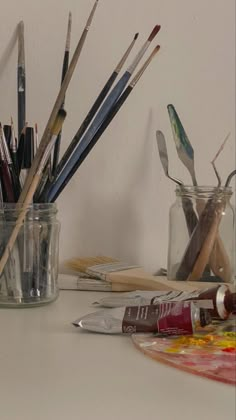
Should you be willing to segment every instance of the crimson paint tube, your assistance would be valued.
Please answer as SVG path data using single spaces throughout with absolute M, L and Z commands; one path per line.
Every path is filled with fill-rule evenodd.
M 185 302 L 167 302 L 154 305 L 135 306 L 115 308 L 105 310 L 101 310 L 87 315 L 75 321 L 73 325 L 80 327 L 87 330 L 103 333 L 114 334 L 124 333 L 129 334 L 140 332 L 149 332 L 158 333 L 171 336 L 192 334 L 199 331 L 202 331 L 205 326 L 211 324 L 211 317 L 208 310 L 196 306 L 193 302 L 187 301 Z

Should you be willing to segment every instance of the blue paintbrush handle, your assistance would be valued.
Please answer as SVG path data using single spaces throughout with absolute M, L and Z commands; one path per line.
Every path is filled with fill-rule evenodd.
M 82 138 L 80 142 L 77 146 L 74 152 L 70 158 L 67 162 L 64 168 L 55 180 L 51 188 L 51 194 L 54 195 L 54 188 L 58 189 L 59 189 L 62 184 L 67 177 L 81 155 L 89 144 L 92 139 L 104 120 L 108 114 L 111 108 L 116 102 L 121 94 L 128 81 L 131 76 L 130 72 L 125 72 L 124 74 L 113 89 L 105 101 L 94 119 L 94 120 L 89 128 Z M 54 187 L 54 183 L 57 185 Z

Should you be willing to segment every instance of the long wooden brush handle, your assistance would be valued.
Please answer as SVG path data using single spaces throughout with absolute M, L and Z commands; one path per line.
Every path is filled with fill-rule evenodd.
M 230 261 L 228 255 L 226 251 L 223 243 L 220 237 L 218 231 L 215 238 L 215 242 L 213 245 L 209 258 L 209 263 L 210 267 L 215 275 L 219 277 L 225 282 L 230 282 L 232 271 Z M 199 200 L 198 199 L 196 204 L 198 215 L 200 216 L 204 209 L 205 205 L 206 204 Z
M 0 261 L 0 274 L 2 273 L 5 266 L 14 246 L 16 240 L 19 232 L 24 221 L 26 214 L 28 210 L 28 206 L 31 204 L 35 190 L 36 190 L 40 177 L 40 175 L 36 174 L 29 189 L 25 200 L 20 211 L 20 213 L 17 219 L 17 221 L 8 241 L 8 242 Z
M 216 285 L 219 283 L 205 282 L 198 282 L 177 281 L 167 280 L 167 278 L 163 276 L 153 276 L 147 273 L 141 268 L 135 268 L 133 269 L 125 270 L 111 273 L 106 276 L 106 280 L 114 285 L 116 283 L 120 284 L 118 285 L 126 284 L 134 286 L 137 291 L 138 289 L 145 290 L 154 290 L 167 291 L 171 290 L 184 291 L 192 291 L 197 289 L 210 288 L 213 284 Z
M 34 176 L 38 169 L 39 165 L 50 139 L 52 132 L 52 128 L 56 119 L 58 113 L 64 100 L 65 95 L 77 63 L 85 41 L 88 32 L 99 0 L 96 0 L 92 9 L 85 27 L 83 31 L 74 53 L 57 97 L 47 124 L 45 129 L 40 143 L 36 154 L 29 172 L 20 197 L 18 202 L 24 202 L 27 193 Z
M 219 205 L 221 206 L 217 206 L 215 212 L 215 216 L 213 220 L 209 231 L 202 246 L 199 254 L 192 270 L 188 277 L 187 281 L 195 281 L 202 277 L 205 268 L 208 263 L 210 255 L 212 251 L 216 238 L 218 232 L 218 228 L 222 217 L 222 213 L 224 206 L 225 205 Z

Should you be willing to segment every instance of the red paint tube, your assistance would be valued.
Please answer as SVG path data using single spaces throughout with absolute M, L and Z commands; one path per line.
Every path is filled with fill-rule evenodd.
M 211 316 L 207 310 L 196 306 L 193 302 L 167 302 L 156 305 L 133 306 L 116 308 L 98 311 L 87 315 L 75 321 L 73 324 L 84 329 L 96 332 L 112 334 L 117 334 L 121 333 L 130 334 L 140 332 L 151 332 L 171 336 L 192 334 L 199 331 L 203 331 L 203 328 L 211 323 Z
M 197 290 L 192 292 L 178 291 L 136 291 L 124 293 L 118 295 L 114 295 L 103 298 L 93 304 L 112 308 L 126 306 L 157 305 L 161 303 L 168 302 L 194 301 L 197 306 L 208 309 L 212 317 L 216 319 L 227 319 L 229 315 L 236 312 L 236 293 L 232 293 L 227 285 L 219 285 L 209 289 Z

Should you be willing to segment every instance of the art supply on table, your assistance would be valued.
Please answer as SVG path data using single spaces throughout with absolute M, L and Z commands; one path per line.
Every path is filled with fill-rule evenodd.
M 19 233 L 21 225 L 27 212 L 28 205 L 32 200 L 42 175 L 43 169 L 50 154 L 55 142 L 54 137 L 55 132 L 53 132 L 58 125 L 58 118 L 61 118 L 60 110 L 69 84 L 71 79 L 81 52 L 98 3 L 98 0 L 96 0 L 76 48 L 63 82 L 60 89 L 55 102 L 47 124 L 44 131 L 41 141 L 30 169 L 20 196 L 19 201 L 22 205 L 21 209 L 22 209 L 8 242 L 5 250 L 0 260 L 0 275 L 2 274 L 5 265 Z M 51 138 L 53 134 L 53 142 Z
M 122 285 L 121 284 L 133 286 L 138 290 L 140 289 L 145 290 L 158 290 L 167 291 L 171 290 L 186 291 L 193 291 L 197 289 L 202 289 L 203 285 L 200 281 L 196 282 L 183 282 L 167 280 L 166 276 L 154 276 L 144 271 L 141 267 L 123 262 L 120 262 L 115 259 L 108 257 L 96 257 L 78 258 L 67 261 L 67 266 L 72 270 L 85 273 L 89 276 L 93 276 L 109 283 Z M 204 281 L 204 287 L 211 287 L 213 283 Z
M 60 273 L 58 279 L 59 289 L 64 290 L 92 291 L 111 292 L 124 292 L 132 290 L 136 290 L 136 287 L 132 285 L 126 284 L 112 283 L 87 276 L 82 276 L 82 272 L 79 275 L 65 274 Z
M 222 335 L 220 331 L 221 324 L 212 333 L 196 334 L 192 336 L 174 337 L 159 337 L 154 334 L 132 334 L 132 340 L 137 349 L 158 362 L 163 363 L 171 367 L 176 368 L 188 373 L 194 374 L 199 376 L 231 385 L 236 385 L 236 345 L 235 336 L 231 337 L 226 334 Z M 235 324 L 235 319 L 231 321 Z
M 117 294 L 110 296 L 104 297 L 93 303 L 95 306 L 110 307 L 132 306 L 149 305 L 153 305 L 165 302 L 173 302 L 194 300 L 195 305 L 208 309 L 209 312 L 214 319 L 227 319 L 232 313 L 236 312 L 236 292 L 225 285 L 223 285 L 214 287 L 205 289 L 205 288 L 191 292 L 164 291 L 160 292 L 148 291 L 139 291 L 129 292 L 117 295 Z
M 61 84 L 62 84 L 69 66 L 69 58 L 70 46 L 71 34 L 72 16 L 71 11 L 69 14 L 66 38 L 66 42 L 64 56 L 63 63 L 61 80 Z M 59 158 L 60 148 L 61 136 L 61 132 L 60 132 L 55 143 L 53 154 L 52 165 L 52 175 L 54 175 L 58 164 Z M 64 100 L 60 108 L 64 108 L 65 97 Z
M 90 123 L 93 119 L 96 113 L 103 102 L 121 70 L 133 47 L 138 37 L 138 33 L 136 33 L 131 43 L 127 49 L 119 62 L 99 94 L 91 108 L 85 118 L 77 132 L 65 152 L 62 158 L 58 164 L 56 169 L 56 173 L 59 174 L 64 167 L 67 161 L 75 149 L 83 134 L 84 134 Z
M 0 278 L 0 307 L 28 307 L 46 304 L 53 301 L 57 298 L 59 291 L 57 280 L 58 262 L 60 224 L 56 218 L 57 210 L 56 204 L 44 203 L 46 204 L 29 204 L 27 208 L 27 213 L 24 220 L 21 225 L 19 234 L 17 240 L 12 248 L 7 262 Z M 0 249 L 5 247 L 10 235 L 12 234 L 12 229 L 17 218 L 22 209 L 19 203 L 4 203 L 3 207 L 0 211 Z M 46 255 L 47 265 L 41 263 L 45 261 L 45 255 Z
M 74 154 L 69 164 L 57 179 L 54 180 L 51 187 L 44 198 L 46 201 L 53 202 L 59 195 L 65 187 L 79 167 L 90 152 L 105 130 L 110 123 L 113 119 L 130 94 L 144 72 L 160 48 L 159 44 L 152 52 L 146 61 L 141 68 L 134 77 L 128 86 L 120 96 L 116 102 L 111 108 L 103 122 L 99 127 L 90 142 L 86 145 L 87 141 L 82 144 L 82 139 L 79 144 L 81 147 L 76 151 L 77 155 Z
M 10 234 L 4 251 L 1 256 L 0 265 L 0 275 L 2 273 L 14 246 L 16 240 L 28 211 L 28 206 L 32 203 L 33 197 L 42 174 L 43 169 L 46 163 L 54 145 L 59 131 L 60 131 L 66 115 L 66 113 L 64 110 L 60 110 L 55 121 L 54 125 L 51 130 L 50 141 L 40 162 L 40 164 L 34 177 L 29 189 L 27 193 L 24 201 L 21 205 L 20 210 L 15 221 L 15 224 Z
M 3 193 L 3 198 L 5 202 L 14 202 L 15 200 L 15 194 L 12 181 L 11 173 L 7 159 L 4 148 L 4 141 L 2 136 L 1 135 L 1 127 L 0 130 L 0 171 L 2 183 Z
M 75 172 L 79 166 L 86 156 L 112 119 L 126 99 L 150 62 L 161 46 L 156 47 L 140 71 L 136 75 L 127 89 L 123 93 L 123 90 L 131 77 L 140 61 L 154 38 L 160 30 L 160 26 L 156 25 L 132 63 L 124 74 L 117 83 L 105 100 L 88 129 L 80 140 L 74 151 L 59 174 L 55 178 L 49 190 L 43 200 L 51 202 L 54 201 Z M 122 91 L 124 96 L 120 97 Z M 81 158 L 84 153 L 85 157 Z
M 190 142 L 182 124 L 178 115 L 173 105 L 169 103 L 168 107 L 167 107 L 170 119 L 172 131 L 176 148 L 179 158 L 188 170 L 192 179 L 193 185 L 197 186 L 196 174 L 195 173 L 194 154 L 194 150 Z
M 176 200 L 175 205 L 171 206 L 169 220 L 169 239 L 168 262 L 168 279 L 196 281 L 202 277 L 204 271 L 214 247 L 215 239 L 219 232 L 227 256 L 228 256 L 230 263 L 229 267 L 222 266 L 216 266 L 217 271 L 223 275 L 216 276 L 219 281 L 232 282 L 232 278 L 234 262 L 233 258 L 234 252 L 234 237 L 233 233 L 234 217 L 234 210 L 230 203 L 230 199 L 232 195 L 232 190 L 222 187 L 218 189 L 205 186 L 207 187 L 185 187 L 185 192 L 177 188 L 176 191 Z M 202 201 L 205 205 L 204 209 L 194 230 L 190 239 L 185 225 L 185 219 L 181 212 L 180 202 L 185 195 L 193 201 L 193 205 L 196 209 L 196 202 Z M 181 230 L 181 235 L 178 234 Z
M 174 139 L 178 155 L 180 159 L 187 168 L 190 174 L 192 179 L 193 184 L 197 189 L 197 182 L 195 173 L 194 162 L 194 150 L 191 144 L 180 119 L 173 105 L 171 104 L 167 107 L 169 115 Z M 215 275 L 221 277 L 225 282 L 229 281 L 230 275 L 230 266 L 229 259 L 225 250 L 223 243 L 217 233 L 216 237 L 214 239 L 216 245 L 214 248 L 214 256 L 210 252 L 209 262 L 208 260 L 206 264 L 204 270 L 209 272 L 208 262 L 210 267 Z M 205 204 L 202 200 L 196 200 L 196 209 L 199 216 L 200 216 L 204 208 Z M 199 263 L 196 271 L 194 279 L 201 276 L 202 265 L 201 267 Z M 217 158 L 218 154 L 223 150 L 224 144 L 223 144 L 215 157 Z M 208 238 L 209 242 L 214 237 L 210 236 Z M 207 241 L 206 243 L 206 249 L 210 250 L 207 247 Z M 217 261 L 221 261 L 219 265 Z
M 96 10 L 97 5 L 99 0 L 96 0 L 92 9 L 81 36 L 79 40 L 64 79 L 56 99 L 54 105 L 47 123 L 42 136 L 39 146 L 30 170 L 25 184 L 20 197 L 19 202 L 24 202 L 26 196 L 34 177 L 37 172 L 38 168 L 41 164 L 41 161 L 50 142 L 51 138 L 51 131 L 59 112 L 65 96 L 68 87 L 75 69 L 82 50 Z M 0 262 L 0 273 L 1 271 L 1 260 Z
M 25 59 L 24 38 L 24 21 L 20 21 L 18 28 L 18 55 L 17 78 L 17 87 L 18 109 L 18 138 L 20 138 L 20 135 L 25 125 L 26 100 L 26 96 L 25 92 L 26 88 L 25 63 Z
M 73 322 L 76 327 L 95 332 L 111 334 L 132 334 L 138 332 L 154 332 L 163 335 L 187 335 L 199 331 L 203 331 L 204 327 L 211 323 L 211 318 L 208 311 L 204 309 L 196 307 L 193 302 L 167 302 L 156 305 L 150 305 L 123 307 L 101 310 L 84 316 Z
M 156 133 L 156 137 L 159 154 L 162 165 L 163 168 L 166 176 L 177 184 L 183 190 L 184 190 L 184 186 L 183 182 L 169 175 L 169 171 L 168 167 L 169 167 L 168 155 L 165 138 L 163 133 L 162 132 L 158 130 Z M 187 198 L 189 197 L 185 197 L 182 201 L 183 208 L 189 233 L 189 235 L 191 235 L 198 221 L 198 219 L 193 208 L 192 201 Z

